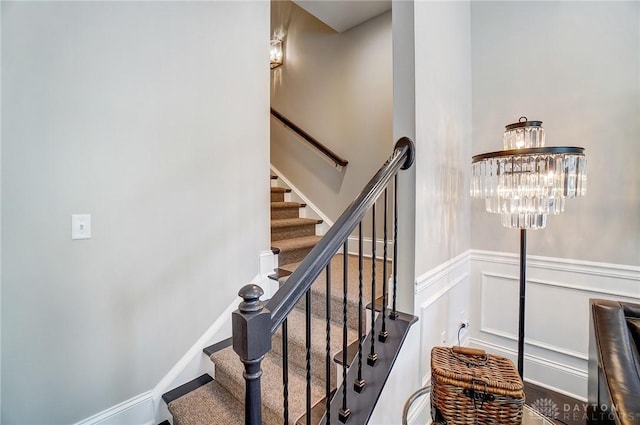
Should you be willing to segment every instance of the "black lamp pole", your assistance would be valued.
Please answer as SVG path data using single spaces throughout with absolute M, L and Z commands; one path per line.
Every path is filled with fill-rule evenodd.
M 519 306 L 519 321 L 518 344 L 518 371 L 521 378 L 523 378 L 524 362 L 525 323 L 525 301 L 526 279 L 526 229 L 520 229 L 520 283 Z

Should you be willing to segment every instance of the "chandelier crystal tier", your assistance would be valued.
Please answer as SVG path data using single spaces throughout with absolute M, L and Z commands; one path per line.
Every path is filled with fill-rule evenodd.
M 545 135 L 541 121 L 528 121 L 526 117 L 521 117 L 518 123 L 507 125 L 503 139 L 504 150 L 476 155 L 472 159 L 471 197 L 485 198 L 485 207 L 488 212 L 500 214 L 504 227 L 526 229 L 541 229 L 545 227 L 548 215 L 557 215 L 564 211 L 566 199 L 586 195 L 586 160 L 583 147 L 545 147 Z

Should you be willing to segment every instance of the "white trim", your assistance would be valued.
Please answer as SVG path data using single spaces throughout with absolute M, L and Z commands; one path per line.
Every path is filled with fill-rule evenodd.
M 432 296 L 420 305 L 421 315 L 424 314 L 424 310 L 426 309 L 447 293 L 453 288 L 466 279 L 469 278 L 469 273 L 464 273 L 455 279 L 437 292 Z
M 238 296 L 233 301 L 208 329 L 160 381 L 154 388 L 152 392 L 154 400 L 160 400 L 162 395 L 173 388 L 183 384 L 172 385 L 181 373 L 194 358 L 202 355 L 202 350 L 207 347 L 214 337 L 222 327 L 227 320 L 231 317 L 232 312 L 236 310 L 238 305 L 242 300 Z
M 563 384 L 567 381 L 570 381 L 571 387 L 578 388 L 586 384 L 588 377 L 588 371 L 566 365 L 537 356 L 529 354 L 525 352 L 524 358 L 525 362 L 525 380 L 542 386 L 553 391 L 557 392 L 582 401 L 586 401 L 586 398 L 578 394 L 572 393 L 555 386 L 548 384 L 541 384 L 537 381 L 529 379 L 526 375 L 526 371 L 536 366 L 546 370 L 546 376 L 552 376 L 559 377 L 557 382 Z M 474 338 L 470 338 L 468 343 L 472 346 L 482 348 L 489 352 L 493 352 L 503 356 L 513 358 L 517 356 L 517 351 L 508 347 Z
M 553 344 L 546 343 L 533 339 L 525 337 L 525 352 L 526 350 L 526 346 L 532 346 L 540 348 L 560 354 L 582 360 L 587 361 L 588 359 L 588 354 L 566 349 Z M 481 323 L 480 332 L 496 336 L 517 342 L 518 339 L 516 335 L 512 333 L 484 326 Z
M 320 229 L 320 234 L 324 234 L 333 225 L 333 221 L 326 216 L 320 209 L 303 194 L 303 192 L 294 185 L 285 177 L 283 175 L 272 163 L 270 166 L 274 174 L 277 175 L 278 179 L 282 181 L 282 183 L 294 192 L 306 206 L 312 210 L 314 214 L 318 216 L 318 218 L 322 219 L 323 223 L 319 225 Z
M 412 425 L 417 424 L 418 419 L 423 416 L 427 412 L 426 416 L 430 419 L 430 394 L 424 394 L 418 401 L 414 403 L 412 407 L 409 411 L 407 417 L 407 423 Z M 431 384 L 430 376 L 427 381 L 423 383 L 422 389 L 423 388 Z M 431 421 L 428 422 L 431 423 Z
M 629 280 L 640 282 L 640 266 L 627 265 L 579 260 L 550 257 L 527 255 L 527 267 L 561 271 Z M 471 259 L 486 262 L 515 265 L 519 265 L 519 254 L 500 252 L 477 250 L 471 250 Z
M 465 252 L 441 264 L 416 278 L 415 289 L 415 294 L 417 294 L 428 288 L 454 270 L 462 265 L 467 265 L 470 258 L 470 251 L 465 251 Z
M 132 398 L 81 421 L 76 423 L 76 425 L 154 425 L 153 409 L 154 403 L 151 390 Z
M 216 336 L 222 331 L 224 326 L 230 321 L 232 312 L 236 310 L 241 298 L 237 297 L 231 303 L 225 310 L 196 342 L 160 381 L 154 388 L 152 392 L 155 409 L 155 419 L 158 423 L 164 420 L 167 413 L 165 405 L 161 398 L 163 394 L 187 382 L 204 373 L 212 373 L 212 365 L 208 359 L 203 360 L 204 356 L 202 350 L 206 347 L 216 342 Z M 254 278 L 254 282 L 260 278 Z M 217 338 L 218 341 L 225 338 Z
M 270 299 L 278 288 L 278 282 L 268 277 L 269 275 L 274 273 L 277 265 L 277 256 L 270 250 L 267 251 L 262 251 L 259 258 L 260 266 L 260 276 L 253 279 L 255 280 L 251 282 L 260 285 L 264 291 L 263 299 Z
M 359 238 L 356 236 L 350 236 L 348 239 L 348 250 L 350 255 L 359 255 Z M 363 237 L 363 257 L 370 258 L 372 257 L 372 238 L 368 237 Z M 384 256 L 384 239 L 376 239 L 376 258 L 383 260 Z M 387 240 L 387 256 L 388 260 L 392 260 L 393 250 L 393 240 Z
M 581 400 L 586 399 L 589 354 L 585 340 L 590 320 L 585 309 L 586 304 L 582 303 L 565 306 L 576 314 L 570 316 L 571 322 L 563 328 L 536 329 L 537 339 L 525 338 L 525 376 L 526 380 L 541 382 L 545 387 Z M 640 302 L 640 270 L 638 266 L 538 256 L 527 256 L 527 286 L 535 288 L 538 295 L 554 299 L 565 296 L 569 299 L 611 298 Z M 487 321 L 497 302 L 494 298 L 488 298 L 487 288 L 490 280 L 496 283 L 507 281 L 515 285 L 511 290 L 515 291 L 518 281 L 519 255 L 512 253 L 472 250 L 470 263 L 471 279 L 474 283 L 475 320 L 479 321 L 479 326 L 472 331 L 472 343 L 481 347 L 487 347 L 514 360 L 517 355 L 516 345 L 517 335 L 513 328 L 504 329 L 501 322 Z M 528 318 L 527 325 L 550 326 L 541 316 Z M 580 333 L 578 341 L 565 339 L 576 333 Z

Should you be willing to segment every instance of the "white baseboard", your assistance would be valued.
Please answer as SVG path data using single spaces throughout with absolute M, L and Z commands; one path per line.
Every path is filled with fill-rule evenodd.
M 586 388 L 588 376 L 587 371 L 572 367 L 538 356 L 525 353 L 524 360 L 525 381 L 530 382 L 534 384 L 581 401 L 587 401 L 587 399 L 582 393 L 567 391 L 566 388 Z M 469 345 L 476 348 L 481 348 L 490 353 L 509 358 L 516 364 L 517 351 L 507 347 L 472 338 L 469 341 Z
M 407 425 L 421 425 L 425 422 L 421 422 L 421 418 L 430 418 L 430 394 L 426 394 L 417 399 L 412 406 L 407 415 Z M 429 378 L 423 385 L 423 387 L 430 386 L 432 381 Z
M 154 402 L 152 392 L 150 391 L 139 395 L 88 418 L 76 423 L 75 425 L 157 425 L 154 422 L 153 410 Z
M 350 255 L 359 255 L 359 240 L 357 236 L 350 236 L 348 239 L 348 250 Z M 372 243 L 372 238 L 368 237 L 363 237 L 363 256 L 368 258 L 372 257 L 373 250 Z M 376 259 L 384 259 L 384 239 L 376 239 Z M 393 240 L 387 240 L 387 258 L 390 260 L 393 256 Z

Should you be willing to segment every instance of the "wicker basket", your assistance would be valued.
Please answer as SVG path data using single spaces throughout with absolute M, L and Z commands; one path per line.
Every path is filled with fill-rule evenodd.
M 505 425 L 522 423 L 522 407 L 524 403 L 523 383 L 512 362 L 504 357 L 487 355 L 484 351 L 460 347 L 434 347 L 431 354 L 432 391 L 431 396 L 431 413 L 434 423 L 454 425 L 470 424 L 474 425 L 495 424 Z

